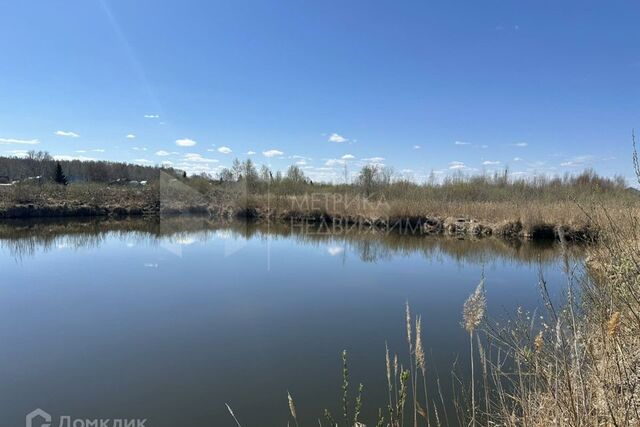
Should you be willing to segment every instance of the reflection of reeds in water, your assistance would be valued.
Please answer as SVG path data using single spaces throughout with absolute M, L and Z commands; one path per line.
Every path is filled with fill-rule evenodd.
M 19 258 L 35 255 L 36 250 L 48 251 L 62 243 L 76 249 L 98 247 L 104 243 L 108 236 L 151 244 L 172 243 L 194 240 L 205 242 L 216 239 L 222 231 L 231 239 L 294 239 L 297 243 L 320 246 L 338 243 L 359 255 L 362 261 L 373 262 L 399 256 L 418 254 L 430 259 L 441 259 L 446 256 L 463 263 L 485 264 L 496 257 L 526 263 L 550 262 L 558 258 L 559 245 L 548 242 L 509 241 L 493 238 L 461 240 L 453 238 L 436 236 L 387 234 L 368 231 L 355 231 L 340 233 L 316 233 L 313 229 L 305 230 L 285 225 L 270 225 L 236 221 L 222 222 L 199 217 L 185 218 L 113 220 L 106 219 L 74 220 L 22 221 L 0 222 L 0 247 L 6 247 L 12 256 Z M 580 255 L 581 247 L 571 245 L 569 254 Z

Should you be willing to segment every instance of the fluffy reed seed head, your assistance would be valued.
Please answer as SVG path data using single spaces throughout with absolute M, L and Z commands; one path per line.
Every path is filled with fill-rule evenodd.
M 387 343 L 385 343 L 386 354 L 385 355 L 386 366 L 387 378 L 389 386 L 391 386 L 392 378 L 392 372 L 390 355 Z
M 614 337 L 618 335 L 620 327 L 620 312 L 616 311 L 611 316 L 607 323 L 607 332 L 609 336 L 613 338 Z
M 481 280 L 474 292 L 469 297 L 465 302 L 463 308 L 464 327 L 470 334 L 479 326 L 484 316 L 486 308 L 486 300 L 484 290 L 484 280 Z
M 406 303 L 406 321 L 407 337 L 409 348 L 410 353 L 412 353 L 412 329 L 411 318 L 410 307 L 408 301 Z
M 536 353 L 540 353 L 544 345 L 543 332 L 539 331 L 534 340 L 534 344 L 535 350 Z
M 297 421 L 297 415 L 295 406 L 294 401 L 290 393 L 290 392 L 287 391 L 288 397 L 288 402 L 291 415 L 293 418 L 293 419 Z
M 399 368 L 398 358 L 397 354 L 394 354 L 394 376 L 396 377 L 398 376 L 398 372 Z
M 422 342 L 421 333 L 421 317 L 416 318 L 416 363 L 420 368 L 423 374 L 427 373 L 426 372 L 426 364 L 425 355 Z

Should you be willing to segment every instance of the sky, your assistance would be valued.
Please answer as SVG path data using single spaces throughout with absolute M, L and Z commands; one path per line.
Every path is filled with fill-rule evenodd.
M 591 167 L 603 175 L 632 177 L 631 129 L 640 127 L 640 4 L 636 1 L 470 1 L 252 0 L 206 1 L 110 0 L 20 1 L 0 0 L 0 155 L 20 155 L 29 150 L 46 150 L 60 159 L 97 159 L 176 167 L 192 173 L 215 173 L 238 157 L 281 170 L 297 163 L 311 179 L 343 182 L 345 166 L 351 175 L 365 164 L 387 165 L 400 176 L 421 181 L 430 175 L 490 173 L 507 168 L 514 177 L 576 173 Z

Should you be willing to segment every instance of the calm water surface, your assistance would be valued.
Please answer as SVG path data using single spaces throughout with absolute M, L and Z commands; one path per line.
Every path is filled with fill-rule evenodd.
M 581 257 L 563 258 L 558 247 L 551 244 L 511 244 L 495 239 L 476 241 L 410 236 L 382 236 L 368 232 L 333 235 L 307 230 L 178 220 L 157 222 L 16 223 L 0 227 L 0 426 L 22 426 L 25 414 L 39 407 L 57 417 L 68 414 L 74 418 L 148 418 L 147 426 L 234 426 L 223 404 L 230 403 L 243 426 L 287 425 L 287 389 L 294 395 L 304 425 L 315 425 L 325 406 L 339 414 L 340 352 L 348 349 L 353 383 L 365 383 L 365 415 L 370 417 L 386 404 L 384 341 L 405 360 L 404 304 L 408 299 L 415 314 L 421 314 L 432 379 L 437 371 L 448 390 L 450 367 L 457 356 L 465 366 L 468 338 L 460 324 L 462 303 L 475 288 L 484 270 L 490 317 L 496 320 L 520 306 L 531 310 L 539 306 L 538 271 L 542 268 L 555 296 L 561 295 L 565 281 L 563 269 L 578 262 Z

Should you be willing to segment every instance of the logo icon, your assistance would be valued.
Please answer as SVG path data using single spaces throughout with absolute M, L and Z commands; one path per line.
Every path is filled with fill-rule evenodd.
M 50 427 L 52 419 L 51 415 L 39 408 L 26 415 L 26 427 Z M 42 421 L 40 424 L 36 424 L 37 419 L 41 419 Z

